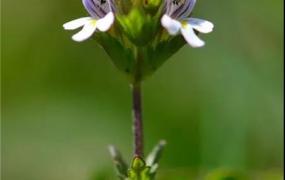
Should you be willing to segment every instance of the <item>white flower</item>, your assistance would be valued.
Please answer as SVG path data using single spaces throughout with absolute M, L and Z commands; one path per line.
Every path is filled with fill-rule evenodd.
M 200 39 L 196 34 L 194 30 L 195 30 L 201 33 L 211 33 L 214 27 L 213 23 L 212 23 L 208 21 L 196 18 L 187 18 L 190 14 L 194 6 L 196 1 L 194 0 L 166 0 L 166 11 L 164 15 L 162 16 L 161 21 L 162 26 L 167 30 L 170 35 L 176 35 L 180 33 L 182 34 L 187 43 L 193 47 L 201 47 L 205 45 L 205 42 Z
M 92 17 L 85 17 L 73 20 L 64 24 L 63 26 L 65 30 L 74 30 L 78 28 L 83 27 L 81 31 L 80 31 L 71 37 L 74 41 L 81 42 L 87 39 L 93 35 L 93 34 L 97 29 L 102 32 L 109 30 L 112 25 L 114 21 L 114 15 L 112 5 L 110 1 L 96 0 L 83 0 L 83 3 L 85 7 L 91 16 Z

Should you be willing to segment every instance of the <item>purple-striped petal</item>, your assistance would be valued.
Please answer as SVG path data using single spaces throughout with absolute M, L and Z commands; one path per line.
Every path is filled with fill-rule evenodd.
M 175 19 L 182 19 L 188 17 L 192 11 L 195 5 L 196 1 L 197 0 L 165 0 L 166 5 L 165 10 L 165 14 L 166 14 Z
M 114 12 L 114 5 L 113 0 L 82 0 L 84 6 L 91 16 L 98 19 L 102 18 L 110 12 Z

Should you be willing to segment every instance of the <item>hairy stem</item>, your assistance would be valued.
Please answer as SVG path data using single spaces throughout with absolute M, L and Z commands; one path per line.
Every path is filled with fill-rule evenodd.
M 133 119 L 133 125 L 134 143 L 134 155 L 136 156 L 143 157 L 143 131 L 142 112 L 142 108 L 141 91 L 141 87 L 140 83 L 135 83 L 137 84 L 132 84 L 131 88 L 132 90 L 132 101 Z

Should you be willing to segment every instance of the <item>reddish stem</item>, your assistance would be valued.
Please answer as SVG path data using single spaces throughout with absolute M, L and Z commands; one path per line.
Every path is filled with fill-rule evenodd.
M 141 92 L 141 88 L 140 84 L 136 84 L 132 85 L 132 99 L 133 105 L 132 103 L 133 115 L 133 124 L 134 142 L 134 155 L 136 156 L 143 157 L 143 148 L 144 150 L 143 143 L 143 131 L 142 112 L 142 107 Z

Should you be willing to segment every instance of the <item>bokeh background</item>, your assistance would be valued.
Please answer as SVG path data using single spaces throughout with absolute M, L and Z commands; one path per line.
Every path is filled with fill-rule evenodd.
M 144 96 L 144 113 L 146 152 L 160 139 L 166 139 L 168 143 L 160 168 L 159 176 L 161 180 L 216 179 L 235 179 L 280 180 L 283 176 L 283 12 L 283 0 L 262 1 L 258 0 L 237 1 L 221 0 L 199 0 L 194 11 L 195 16 L 213 21 L 216 25 L 214 33 L 202 37 L 207 43 L 205 48 L 195 49 L 185 46 L 162 66 L 156 73 L 143 84 Z M 62 27 L 63 22 L 87 15 L 80 0 L 13 0 L 2 0 L 1 5 L 2 108 L 2 180 L 86 180 L 92 178 L 96 180 L 115 179 L 112 164 L 106 146 L 111 143 L 119 147 L 127 160 L 131 161 L 132 144 L 130 102 L 130 92 L 126 79 L 111 63 L 104 51 L 97 46 L 93 39 L 82 43 L 74 43 L 70 38 L 73 33 L 64 31 Z

